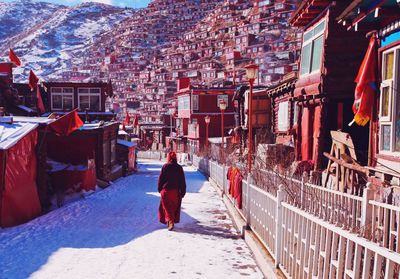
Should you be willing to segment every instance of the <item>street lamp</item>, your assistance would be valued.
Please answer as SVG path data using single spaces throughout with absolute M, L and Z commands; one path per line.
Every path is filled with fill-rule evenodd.
M 222 147 L 224 147 L 224 111 L 226 110 L 227 104 L 223 98 L 219 103 L 219 107 L 221 111 L 221 127 L 222 143 Z
M 171 109 L 170 107 L 169 111 L 170 119 L 170 137 L 172 137 L 172 126 L 173 128 L 172 124 L 173 126 L 172 120 L 174 112 L 175 114 L 175 109 Z
M 245 65 L 246 72 L 246 76 L 249 82 L 250 86 L 250 91 L 248 97 L 248 169 L 249 173 L 251 173 L 252 163 L 252 112 L 252 102 L 253 88 L 254 82 L 258 74 L 258 66 L 254 64 L 250 64 L 246 66 Z
M 208 135 L 209 129 L 210 120 L 210 116 L 207 115 L 204 119 L 205 119 L 206 127 L 206 147 L 208 150 L 208 141 L 209 133 Z

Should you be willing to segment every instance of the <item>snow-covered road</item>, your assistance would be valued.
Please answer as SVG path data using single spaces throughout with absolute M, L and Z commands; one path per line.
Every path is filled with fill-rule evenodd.
M 108 188 L 81 199 L 21 226 L 0 230 L 0 278 L 145 278 L 263 278 L 247 246 L 234 229 L 225 207 L 215 191 L 203 175 L 189 167 L 184 169 L 188 186 L 188 192 L 183 201 L 182 208 L 181 223 L 177 224 L 174 231 L 167 231 L 164 225 L 158 223 L 157 214 L 159 199 L 156 183 L 161 166 L 160 162 L 141 162 L 139 173 L 118 180 Z

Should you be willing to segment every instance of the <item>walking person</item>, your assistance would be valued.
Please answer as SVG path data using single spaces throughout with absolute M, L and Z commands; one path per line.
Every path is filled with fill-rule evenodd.
M 159 221 L 164 224 L 168 224 L 168 230 L 172 230 L 175 223 L 179 223 L 180 219 L 181 202 L 186 193 L 186 185 L 184 172 L 182 167 L 177 162 L 177 156 L 175 152 L 172 151 L 168 153 L 167 159 L 167 163 L 163 165 L 158 181 L 158 191 L 161 195 L 161 199 L 158 213 Z

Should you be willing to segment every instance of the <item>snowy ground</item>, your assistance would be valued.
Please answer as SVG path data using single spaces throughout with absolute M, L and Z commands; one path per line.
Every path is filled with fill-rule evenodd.
M 190 168 L 185 168 L 188 192 L 183 201 L 182 208 L 181 223 L 177 224 L 174 231 L 167 231 L 164 225 L 157 222 L 157 210 L 159 203 L 159 197 L 156 185 L 161 163 L 143 162 L 140 166 L 139 173 L 119 180 L 105 190 L 97 192 L 81 200 L 72 203 L 21 226 L 0 230 L 0 278 L 175 278 L 259 278 L 263 277 L 246 245 L 233 228 L 225 207 L 215 191 L 202 174 Z

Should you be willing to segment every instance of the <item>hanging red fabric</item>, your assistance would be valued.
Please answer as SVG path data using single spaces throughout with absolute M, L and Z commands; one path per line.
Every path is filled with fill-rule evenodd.
M 32 70 L 30 70 L 29 76 L 28 78 L 29 86 L 32 92 L 37 86 L 39 81 L 39 79 L 38 78 Z
M 378 39 L 376 35 L 377 34 L 373 34 L 370 39 L 369 45 L 366 54 L 362 63 L 355 81 L 357 84 L 355 91 L 355 100 L 353 106 L 353 111 L 355 115 L 353 121 L 357 124 L 361 126 L 365 126 L 367 124 L 371 117 L 374 100 L 374 96 L 377 89 L 378 73 L 377 74 L 378 66 L 377 62 L 378 60 Z
M 9 58 L 10 62 L 14 63 L 18 67 L 22 65 L 22 64 L 19 58 L 11 48 L 9 50 Z
M 37 106 L 37 110 L 39 114 L 43 114 L 46 111 L 45 108 L 41 95 L 40 90 L 38 85 L 36 85 L 36 90 Z
M 55 121 L 52 123 L 48 125 L 49 129 L 53 131 L 59 136 L 67 136 L 73 132 L 74 131 L 80 128 L 84 124 L 82 120 L 80 118 L 77 112 L 77 109 L 75 109 L 70 112 L 59 118 Z

